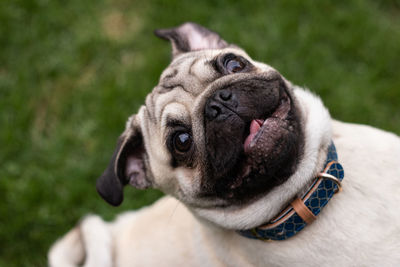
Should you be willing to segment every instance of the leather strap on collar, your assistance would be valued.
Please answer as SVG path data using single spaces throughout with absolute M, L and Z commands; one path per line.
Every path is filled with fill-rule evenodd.
M 316 220 L 316 216 L 308 209 L 300 198 L 296 198 L 291 204 L 292 207 L 299 216 L 308 224 L 310 224 Z
M 271 221 L 263 225 L 251 229 L 238 231 L 239 234 L 246 237 L 265 241 L 276 240 L 284 240 L 293 236 L 302 230 L 307 224 L 311 224 L 317 217 L 320 212 L 333 196 L 337 192 L 341 190 L 341 182 L 344 177 L 344 172 L 343 168 L 339 163 L 335 146 L 332 142 L 329 148 L 324 169 L 315 179 L 307 191 L 301 198 L 297 198 L 292 201 L 290 205 Z

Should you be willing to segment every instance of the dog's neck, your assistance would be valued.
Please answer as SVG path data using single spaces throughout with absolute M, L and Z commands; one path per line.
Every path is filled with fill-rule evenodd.
M 332 141 L 327 154 L 324 169 L 319 173 L 303 196 L 295 198 L 281 213 L 268 223 L 248 230 L 244 230 L 236 231 L 241 235 L 253 239 L 258 239 L 263 241 L 278 240 L 285 240 L 295 235 L 307 226 L 316 220 L 321 211 L 335 194 L 341 190 L 341 182 L 344 177 L 344 169 L 338 161 L 338 157 L 334 143 Z
M 328 148 L 331 142 L 332 135 L 331 124 L 331 119 L 329 113 L 319 98 L 310 92 L 299 87 L 294 87 L 294 91 L 302 114 L 304 126 L 305 140 L 303 157 L 299 162 L 297 170 L 286 182 L 270 191 L 267 195 L 252 203 L 245 206 L 215 209 L 208 209 L 194 208 L 193 212 L 197 215 L 209 221 L 226 229 L 240 230 L 253 228 L 269 221 L 273 218 L 284 208 L 289 204 L 292 199 L 303 194 L 307 188 L 307 186 L 320 171 L 324 165 Z

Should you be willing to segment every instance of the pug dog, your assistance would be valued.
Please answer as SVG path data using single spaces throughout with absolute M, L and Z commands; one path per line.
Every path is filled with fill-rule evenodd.
M 123 187 L 128 184 L 140 189 L 157 188 L 167 195 L 151 206 L 122 214 L 112 222 L 105 222 L 96 215 L 87 216 L 73 229 L 53 245 L 48 256 L 50 266 L 299 266 L 400 266 L 400 139 L 397 135 L 367 126 L 340 122 L 332 119 L 320 99 L 309 91 L 292 84 L 273 68 L 250 58 L 243 49 L 224 40 L 216 33 L 194 23 L 185 23 L 175 28 L 156 30 L 155 35 L 170 41 L 172 48 L 172 62 L 162 73 L 158 84 L 146 98 L 144 105 L 128 119 L 125 130 L 120 137 L 109 165 L 97 182 L 97 191 L 110 205 L 119 205 L 123 200 Z

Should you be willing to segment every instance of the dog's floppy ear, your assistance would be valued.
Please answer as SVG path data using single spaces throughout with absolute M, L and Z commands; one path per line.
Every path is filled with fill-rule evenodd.
M 195 23 L 191 22 L 187 22 L 177 27 L 165 29 L 159 29 L 154 31 L 155 35 L 159 37 L 170 41 L 172 45 L 173 55 L 174 57 L 182 53 L 199 50 L 208 49 L 220 49 L 230 46 L 227 42 L 220 38 L 218 34 L 203 27 Z
M 142 134 L 141 135 L 140 127 L 135 120 L 134 116 L 128 121 L 127 128 L 118 140 L 117 145 L 110 162 L 106 169 L 97 181 L 96 186 L 98 193 L 110 204 L 116 206 L 120 205 L 123 200 L 123 186 L 129 183 L 130 184 L 140 189 L 148 188 L 151 185 L 145 174 L 144 153 L 145 153 Z

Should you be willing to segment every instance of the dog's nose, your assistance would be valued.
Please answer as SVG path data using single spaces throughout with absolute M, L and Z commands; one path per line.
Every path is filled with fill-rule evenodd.
M 205 114 L 206 118 L 210 120 L 219 119 L 223 120 L 224 119 L 231 113 L 233 109 L 237 107 L 237 102 L 236 102 L 231 90 L 223 89 L 214 93 L 214 95 L 209 98 L 206 104 L 205 109 Z
M 224 108 L 221 104 L 214 100 L 208 100 L 206 104 L 205 111 L 205 115 L 207 119 L 212 120 L 216 119 L 218 117 L 222 114 L 222 109 Z
M 232 92 L 229 90 L 223 89 L 225 90 L 221 90 L 217 92 L 217 95 L 219 99 L 223 101 L 227 101 L 231 100 L 232 96 Z

